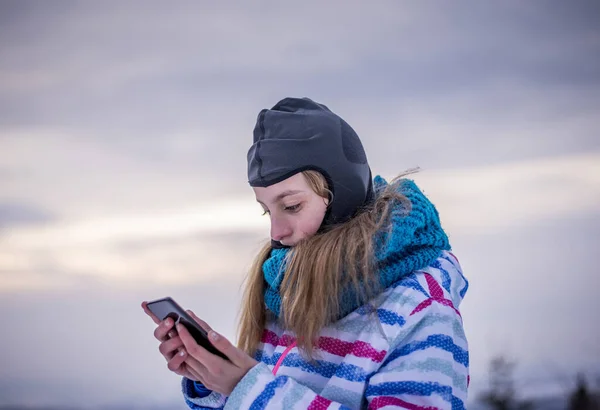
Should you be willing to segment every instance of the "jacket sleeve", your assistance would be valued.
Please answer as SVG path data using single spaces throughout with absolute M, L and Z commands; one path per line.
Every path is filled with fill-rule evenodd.
M 469 360 L 468 350 L 460 313 L 451 304 L 444 304 L 431 299 L 425 300 L 410 313 L 402 330 L 391 347 L 380 369 L 370 379 L 365 392 L 370 410 L 383 408 L 416 409 L 446 409 L 457 410 L 466 408 L 467 391 L 469 380 L 468 370 Z
M 342 405 L 317 394 L 309 388 L 286 376 L 274 376 L 268 366 L 264 363 L 259 363 L 249 371 L 235 388 L 228 399 L 225 409 L 255 408 L 272 409 L 286 409 L 290 408 L 301 409 L 305 408 L 316 409 L 349 409 Z
M 382 364 L 377 371 L 369 376 L 364 396 L 369 409 L 449 409 L 456 410 L 465 408 L 468 382 L 468 357 L 467 344 L 460 315 L 454 307 L 434 301 L 423 300 L 421 304 L 411 312 L 400 332 L 394 339 Z M 282 408 L 339 409 L 348 409 L 340 403 L 337 403 L 317 394 L 309 388 L 286 376 L 274 376 L 266 364 L 260 362 L 246 374 L 228 398 L 225 409 L 252 408 L 278 409 Z
M 223 408 L 228 398 L 219 393 L 210 391 L 200 383 L 197 383 L 184 377 L 182 380 L 182 390 L 185 401 L 189 408 L 195 410 L 212 409 L 210 410 L 219 409 L 223 409 Z

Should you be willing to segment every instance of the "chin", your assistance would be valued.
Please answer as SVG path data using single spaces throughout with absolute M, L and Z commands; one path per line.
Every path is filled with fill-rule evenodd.
M 297 239 L 290 239 L 282 241 L 280 242 L 284 245 L 289 247 L 293 247 L 297 245 L 305 239 L 306 238 L 301 238 Z
M 297 245 L 302 242 L 307 240 L 314 236 L 315 235 L 307 235 L 305 236 L 300 238 L 300 239 L 285 241 L 281 241 L 281 243 L 285 246 L 289 247 L 293 247 Z

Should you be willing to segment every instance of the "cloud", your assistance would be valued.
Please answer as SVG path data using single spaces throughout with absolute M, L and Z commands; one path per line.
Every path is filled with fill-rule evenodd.
M 600 214 L 597 206 L 594 210 L 511 228 L 500 232 L 491 232 L 487 235 L 456 235 L 453 247 L 471 284 L 461 308 L 470 345 L 472 377 L 477 390 L 486 372 L 487 360 L 495 355 L 504 354 L 517 359 L 519 366 L 518 378 L 527 377 L 532 384 L 519 383 L 523 390 L 531 391 L 538 382 L 556 384 L 555 377 L 569 375 L 577 371 L 598 369 L 600 353 L 596 340 L 600 337 L 600 332 L 595 315 L 600 307 L 599 299 L 594 296 L 597 282 L 597 271 L 594 267 L 595 251 L 598 247 L 597 231 L 600 227 Z
M 14 202 L 0 202 L 0 228 L 4 228 L 27 225 L 35 225 L 44 224 L 55 220 L 55 216 L 46 211 L 35 207 L 31 205 Z
M 520 226 L 525 226 L 597 210 L 600 205 L 600 152 L 584 155 L 568 156 L 484 167 L 478 167 L 455 170 L 425 171 L 422 175 L 416 174 L 415 178 L 438 207 L 443 222 L 448 230 L 459 235 L 464 233 L 491 234 L 500 230 L 510 230 Z
M 158 403 L 169 403 L 163 408 L 185 408 L 179 388 L 180 378 L 167 370 L 164 359 L 157 350 L 158 344 L 152 333 L 156 325 L 142 311 L 140 304 L 143 300 L 150 300 L 170 295 L 187 309 L 191 309 L 231 340 L 235 340 L 234 318 L 237 312 L 238 286 L 216 282 L 193 286 L 153 285 L 144 280 L 122 292 L 102 282 L 81 284 L 71 289 L 28 292 L 24 294 L 3 294 L 0 300 L 0 309 L 5 312 L 17 312 L 22 319 L 15 321 L 8 314 L 0 319 L 0 325 L 13 329 L 0 342 L 0 390 L 7 389 L 7 395 L 0 395 L 0 406 L 5 405 L 7 401 L 34 407 L 51 406 L 58 408 L 92 408 L 123 403 L 123 408 L 151 408 Z M 40 394 L 30 395 L 21 387 L 32 383 L 39 387 Z
M 212 144 L 208 136 L 200 134 L 194 137 L 168 138 L 155 145 L 147 143 L 133 141 L 110 144 L 100 138 L 85 138 L 65 131 L 38 130 L 27 132 L 15 132 L 0 137 L 0 167 L 10 170 L 9 177 L 3 180 L 0 201 L 16 200 L 46 209 L 59 217 L 64 216 L 68 219 L 102 215 L 118 212 L 133 212 L 187 206 L 206 201 L 232 191 L 253 195 L 246 182 L 244 155 L 231 164 L 226 153 L 218 153 L 205 149 Z M 220 161 L 223 168 L 227 167 L 230 171 L 221 175 L 211 172 L 212 161 Z M 161 160 L 161 155 L 167 159 Z
M 448 6 L 382 1 L 366 8 L 361 3 L 304 3 L 293 7 L 263 3 L 255 8 L 241 2 L 235 7 L 185 1 L 175 8 L 156 2 L 142 5 L 114 3 L 113 8 L 65 4 L 50 7 L 43 3 L 4 5 L 6 23 L 1 27 L 0 50 L 7 57 L 0 62 L 0 199 L 29 203 L 70 218 L 146 209 L 174 209 L 236 192 L 247 192 L 245 157 L 258 111 L 286 95 L 307 95 L 325 102 L 355 127 L 364 141 L 374 173 L 393 173 L 415 166 L 431 169 L 458 169 L 600 151 L 596 119 L 599 108 L 598 29 L 591 21 L 597 7 L 592 1 L 570 7 L 558 2 L 547 8 L 510 1 L 485 5 L 468 4 Z
M 0 254 L 0 290 L 7 292 L 21 289 L 70 288 L 92 281 L 108 282 L 125 287 L 135 285 L 140 279 L 158 283 L 193 283 L 199 281 L 207 282 L 229 276 L 237 278 L 246 272 L 254 255 L 268 237 L 268 219 L 261 216 L 260 207 L 253 200 L 228 200 L 224 198 L 211 203 L 203 203 L 195 207 L 156 211 L 148 211 L 86 219 L 62 220 L 41 226 L 15 226 L 0 235 L 0 241 L 3 245 Z M 231 259 L 227 252 L 235 248 L 239 258 Z
M 59 243 L 44 246 L 42 242 L 30 243 L 21 237 L 7 243 L 0 255 L 0 292 L 9 292 L 40 289 L 73 289 L 89 283 L 107 283 L 123 289 L 138 286 L 140 281 L 156 284 L 185 284 L 240 281 L 247 271 L 254 257 L 267 238 L 264 232 L 238 231 L 209 235 L 200 230 L 194 234 L 177 236 L 169 234 L 154 238 L 150 236 L 122 237 L 107 238 L 103 241 L 90 243 L 78 243 L 72 238 L 71 244 Z M 60 242 L 63 236 L 47 237 Z M 236 257 L 232 259 L 231 252 L 235 252 Z
M 149 133 L 222 121 L 234 112 L 250 112 L 239 119 L 251 118 L 261 108 L 288 94 L 309 94 L 327 101 L 341 102 L 345 100 L 426 102 L 441 96 L 461 96 L 468 90 L 476 97 L 493 98 L 497 87 L 532 87 L 540 91 L 574 87 L 597 105 L 594 96 L 599 86 L 598 29 L 589 19 L 597 7 L 591 1 L 571 8 L 554 1 L 552 8 L 508 2 L 480 5 L 470 3 L 448 6 L 380 1 L 367 8 L 359 3 L 327 3 L 307 2 L 294 6 L 267 4 L 251 8 L 239 1 L 234 7 L 186 1 L 176 8 L 159 3 L 115 5 L 109 9 L 88 6 L 56 8 L 41 4 L 15 15 L 15 23 L 6 26 L 2 51 L 7 56 L 0 68 L 0 87 L 5 97 L 0 103 L 5 125 L 37 124 L 94 127 L 112 130 L 125 128 Z
M 229 271 L 245 272 L 262 239 L 268 238 L 268 219 L 260 216 L 258 205 L 249 197 L 223 197 L 194 206 L 69 219 L 42 226 L 16 227 L 8 232 L 9 240 L 0 255 L 0 269 L 9 272 L 32 272 L 36 278 L 52 266 L 54 270 L 78 277 L 83 275 L 126 285 L 142 278 L 160 282 L 181 283 L 212 280 Z M 597 210 L 600 204 L 600 153 L 589 154 L 449 171 L 425 171 L 413 177 L 438 208 L 444 226 L 453 238 L 468 235 L 488 235 L 534 225 Z M 2 287 L 13 289 L 27 279 L 25 274 L 18 282 L 6 275 Z M 229 261 L 228 253 L 233 247 L 246 257 Z

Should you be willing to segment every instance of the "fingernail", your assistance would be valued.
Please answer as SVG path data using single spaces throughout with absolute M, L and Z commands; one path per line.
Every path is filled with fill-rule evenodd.
M 179 352 L 179 356 L 183 357 L 184 355 L 185 357 L 186 352 L 183 350 Z
M 214 340 L 218 340 L 219 336 L 216 332 L 212 331 L 210 333 L 210 337 Z
M 166 319 L 164 323 L 166 327 L 170 327 L 171 325 L 171 321 L 170 319 Z

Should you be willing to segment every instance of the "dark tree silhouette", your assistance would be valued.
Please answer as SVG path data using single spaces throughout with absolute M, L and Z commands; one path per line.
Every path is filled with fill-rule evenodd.
M 534 409 L 531 402 L 518 400 L 514 384 L 513 374 L 516 362 L 507 360 L 504 356 L 499 356 L 492 359 L 489 366 L 489 390 L 480 395 L 480 401 L 485 404 L 490 408 L 494 410 L 525 410 Z
M 597 392 L 593 392 L 589 387 L 586 379 L 582 373 L 577 376 L 577 382 L 574 391 L 570 394 L 568 410 L 600 410 L 600 403 Z

